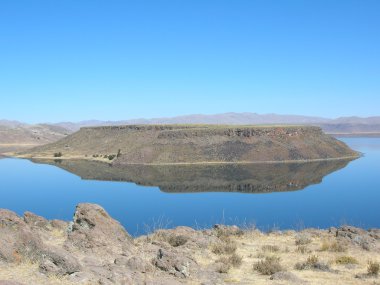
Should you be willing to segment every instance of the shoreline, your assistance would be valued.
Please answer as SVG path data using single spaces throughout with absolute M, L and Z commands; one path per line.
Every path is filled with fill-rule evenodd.
M 138 165 L 156 166 L 185 165 L 222 165 L 226 164 L 230 165 L 239 164 L 270 164 L 293 163 L 298 163 L 321 162 L 325 161 L 348 160 L 354 160 L 364 156 L 364 153 L 358 153 L 358 155 L 352 156 L 348 156 L 332 158 L 328 158 L 296 160 L 260 161 L 242 161 L 228 162 L 224 161 L 198 162 L 190 162 L 168 163 L 129 163 L 117 164 L 121 166 Z M 105 158 L 95 158 L 83 156 L 71 156 L 67 157 L 63 156 L 59 157 L 45 156 L 29 156 L 19 155 L 10 153 L 0 154 L 5 157 L 12 158 L 26 159 L 31 160 L 35 159 L 42 160 L 78 160 L 97 161 L 112 164 L 112 160 Z
M 215 225 L 211 228 L 200 230 L 182 226 L 172 229 L 162 229 L 158 226 L 153 227 L 149 234 L 137 237 L 131 237 L 120 224 L 115 220 L 99 205 L 91 204 L 79 204 L 76 208 L 73 221 L 48 220 L 27 211 L 22 217 L 8 210 L 0 209 L 0 280 L 17 282 L 22 285 L 126 284 L 174 285 L 189 284 L 315 284 L 336 285 L 338 277 L 342 284 L 377 284 L 380 258 L 380 229 L 372 229 L 366 230 L 350 226 L 333 227 L 326 229 L 303 229 L 298 231 L 290 230 L 263 232 L 253 227 L 240 228 L 236 226 Z

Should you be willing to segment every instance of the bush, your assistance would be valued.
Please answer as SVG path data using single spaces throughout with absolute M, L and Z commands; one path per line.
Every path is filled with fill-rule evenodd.
M 253 269 L 259 272 L 264 275 L 271 275 L 277 272 L 283 271 L 283 268 L 280 263 L 280 259 L 278 257 L 272 256 L 268 256 L 263 260 L 261 260 L 254 264 Z
M 182 235 L 173 235 L 169 236 L 167 241 L 171 246 L 176 247 L 184 245 L 188 240 L 188 238 L 186 236 Z
M 354 257 L 348 256 L 339 256 L 341 257 L 337 257 L 335 261 L 338 264 L 344 265 L 349 264 L 358 264 L 358 262 Z
M 369 261 L 368 264 L 367 271 L 369 275 L 373 275 L 377 276 L 378 275 L 380 270 L 380 266 L 379 262 L 371 261 Z
M 113 160 L 116 156 L 117 155 L 109 155 L 108 158 L 109 160 Z
M 224 242 L 220 242 L 216 244 L 214 244 L 212 248 L 212 252 L 219 255 L 224 254 L 232 254 L 236 252 L 237 247 L 236 243 L 231 241 L 232 240 L 225 240 Z
M 324 263 L 320 262 L 318 257 L 314 255 L 310 256 L 309 256 L 305 262 L 299 263 L 296 264 L 295 267 L 296 270 L 304 270 L 309 269 L 314 270 L 325 271 L 329 271 L 330 269 L 329 265 Z
M 235 253 L 231 254 L 233 255 L 227 257 L 225 256 L 220 258 L 215 262 L 220 263 L 227 265 L 225 267 L 231 268 L 231 266 L 236 268 L 240 266 L 242 263 L 242 257 L 238 255 Z
M 56 153 L 54 153 L 54 157 L 62 157 L 62 153 L 60 152 Z

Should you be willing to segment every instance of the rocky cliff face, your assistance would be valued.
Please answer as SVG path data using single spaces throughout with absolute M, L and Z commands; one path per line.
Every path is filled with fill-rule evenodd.
M 332 159 L 357 156 L 358 154 L 343 143 L 325 134 L 317 127 L 295 126 L 221 126 L 199 125 L 145 125 L 141 126 L 118 126 L 87 128 L 83 128 L 78 132 L 54 143 L 36 148 L 23 154 L 27 157 L 52 157 L 57 153 L 62 154 L 62 159 L 71 157 L 92 159 L 102 157 L 108 158 L 115 164 L 160 164 L 183 163 L 206 163 L 263 162 Z

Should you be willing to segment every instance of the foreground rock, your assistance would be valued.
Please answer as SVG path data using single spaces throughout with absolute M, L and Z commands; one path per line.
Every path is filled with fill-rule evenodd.
M 356 284 L 360 278 L 360 284 L 377 284 L 376 265 L 380 258 L 380 240 L 379 229 L 366 230 L 347 226 L 325 230 L 312 230 L 263 233 L 255 229 L 241 229 L 236 226 L 215 225 L 212 229 L 198 231 L 188 227 L 180 227 L 168 230 L 159 230 L 151 234 L 133 239 L 118 222 L 111 218 L 101 206 L 90 204 L 78 204 L 72 222 L 54 220 L 50 221 L 27 211 L 22 218 L 8 210 L 0 210 L 0 284 L 154 284 L 253 284 L 257 283 L 264 284 L 335 284 L 337 279 L 342 280 L 343 284 Z M 372 265 L 368 266 L 369 259 Z

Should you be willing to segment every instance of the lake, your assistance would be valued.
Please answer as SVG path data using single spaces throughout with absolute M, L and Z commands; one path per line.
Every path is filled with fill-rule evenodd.
M 345 142 L 354 149 L 364 153 L 363 157 L 350 161 L 343 160 L 307 163 L 231 165 L 194 166 L 136 166 L 114 167 L 104 163 L 80 161 L 68 161 L 60 160 L 44 162 L 5 158 L 0 159 L 0 208 L 9 209 L 21 214 L 27 210 L 50 219 L 71 220 L 76 205 L 83 202 L 96 203 L 103 207 L 133 235 L 138 235 L 160 227 L 172 227 L 183 225 L 199 228 L 209 227 L 216 223 L 247 225 L 255 225 L 262 230 L 279 229 L 298 229 L 306 227 L 325 228 L 342 224 L 348 224 L 364 227 L 380 227 L 380 212 L 378 207 L 380 199 L 380 138 L 343 138 Z

